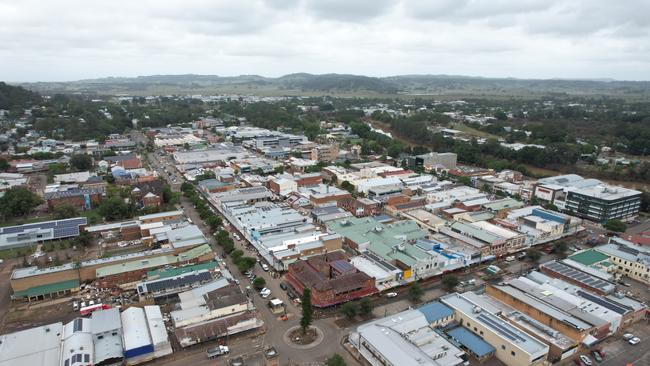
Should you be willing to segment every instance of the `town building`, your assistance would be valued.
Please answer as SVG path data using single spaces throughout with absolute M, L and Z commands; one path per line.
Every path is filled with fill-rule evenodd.
M 288 273 L 286 277 L 287 282 L 301 295 L 306 287 L 311 289 L 312 304 L 317 307 L 327 307 L 374 294 L 377 290 L 373 279 L 364 273 L 359 271 L 348 261 L 342 252 L 332 252 L 296 261 L 289 265 Z
M 411 309 L 358 326 L 349 336 L 350 343 L 359 357 L 372 366 L 392 365 L 417 366 L 454 366 L 466 364 L 467 359 L 464 352 L 434 328 L 425 314 L 421 309 Z
M 73 218 L 60 220 L 46 221 L 30 224 L 2 227 L 0 229 L 0 249 L 9 249 L 30 246 L 48 241 L 77 237 L 87 224 L 87 219 L 84 217 Z
M 440 298 L 441 302 L 454 310 L 454 319 L 465 329 L 469 331 L 494 347 L 496 358 L 508 366 L 537 365 L 543 365 L 549 350 L 549 346 L 541 342 L 529 334 L 488 311 L 479 303 L 473 301 L 464 294 L 453 293 Z

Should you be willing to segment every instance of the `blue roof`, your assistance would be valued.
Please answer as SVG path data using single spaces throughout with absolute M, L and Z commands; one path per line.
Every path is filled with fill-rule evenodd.
M 453 315 L 454 313 L 452 309 L 443 304 L 439 302 L 432 302 L 422 306 L 417 309 L 422 313 L 430 324 L 435 322 L 439 320 Z
M 446 333 L 463 346 L 473 353 L 476 357 L 481 358 L 495 352 L 495 348 L 473 333 L 465 328 L 461 327 L 458 327 Z

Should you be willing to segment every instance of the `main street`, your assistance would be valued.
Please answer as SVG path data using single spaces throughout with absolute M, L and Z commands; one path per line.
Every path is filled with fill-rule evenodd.
M 270 299 L 263 299 L 254 289 L 246 290 L 257 310 L 258 317 L 265 322 L 263 334 L 243 335 L 233 337 L 227 341 L 231 351 L 229 355 L 220 357 L 224 360 L 241 357 L 247 360 L 246 364 L 262 364 L 262 351 L 269 347 L 274 347 L 279 352 L 281 364 L 312 364 L 316 362 L 323 361 L 337 353 L 343 356 L 349 366 L 358 364 L 341 346 L 342 339 L 348 334 L 349 330 L 338 328 L 334 323 L 334 318 L 316 320 L 312 323 L 323 331 L 324 339 L 322 343 L 311 349 L 301 350 L 293 348 L 283 341 L 283 337 L 289 328 L 299 325 L 301 311 L 280 287 L 280 279 L 272 278 L 269 272 L 264 271 L 257 263 L 254 268 L 256 275 L 265 279 L 266 285 L 272 292 Z M 186 197 L 182 196 L 180 200 L 180 206 L 185 213 L 202 231 L 215 252 L 224 259 L 227 268 L 243 289 L 250 285 L 249 279 L 238 271 L 236 266 L 229 257 L 225 255 L 218 245 L 209 227 L 202 220 L 192 204 Z M 215 342 L 209 342 L 189 349 L 176 352 L 170 357 L 158 360 L 153 363 L 159 365 L 172 365 L 176 366 L 214 364 L 214 360 L 209 360 L 205 355 L 205 350 L 214 346 Z M 179 191 L 181 179 L 171 161 L 155 152 L 147 154 L 150 165 L 172 186 L 173 191 Z M 268 300 L 275 297 L 282 300 L 287 305 L 288 320 L 284 321 L 272 313 L 267 305 Z M 237 248 L 243 250 L 246 256 L 258 257 L 256 253 L 248 249 L 243 241 L 234 239 L 231 234 Z M 146 140 L 141 136 L 134 136 L 135 140 L 146 145 Z

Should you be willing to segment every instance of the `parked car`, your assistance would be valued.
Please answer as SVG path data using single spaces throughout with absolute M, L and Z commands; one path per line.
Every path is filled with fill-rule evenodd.
M 391 298 L 397 297 L 398 294 L 395 292 L 390 292 L 386 294 L 386 297 Z
M 280 285 L 279 285 L 282 290 L 286 291 L 288 287 L 287 286 L 284 282 L 280 282 Z
M 589 357 L 585 355 L 580 355 L 579 357 L 580 359 L 585 365 L 590 366 L 593 364 L 593 363 Z
M 269 266 L 267 264 L 263 263 L 262 262 L 261 266 L 264 271 L 269 271 Z
M 219 356 L 222 355 L 229 353 L 229 347 L 227 346 L 219 345 L 218 347 L 212 348 L 207 350 L 207 357 L 211 359 Z
M 599 351 L 595 350 L 594 352 L 593 350 L 591 354 L 595 361 L 600 363 L 601 362 L 603 361 L 603 357 L 601 356 Z
M 635 337 L 631 339 L 627 342 L 630 343 L 628 344 L 635 345 L 641 342 L 641 339 L 637 337 Z
M 515 261 L 515 256 L 508 256 L 504 259 L 508 262 L 512 262 Z
M 634 335 L 630 333 L 627 333 L 623 335 L 623 339 L 625 340 L 629 340 L 633 338 L 635 338 L 635 336 Z

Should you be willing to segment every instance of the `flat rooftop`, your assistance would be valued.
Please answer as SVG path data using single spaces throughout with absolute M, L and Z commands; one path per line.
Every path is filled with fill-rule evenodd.
M 474 321 L 479 322 L 485 327 L 490 329 L 501 337 L 506 339 L 519 348 L 532 356 L 536 356 L 548 353 L 548 346 L 496 316 L 486 311 L 477 311 L 477 309 L 483 309 L 475 303 L 469 300 L 461 294 L 454 293 L 442 297 L 441 301 L 447 305 L 473 319 Z
M 34 365 L 45 366 L 58 366 L 60 361 L 60 351 L 62 343 L 61 338 L 63 331 L 63 323 L 56 323 L 32 328 L 0 336 L 0 366 Z

